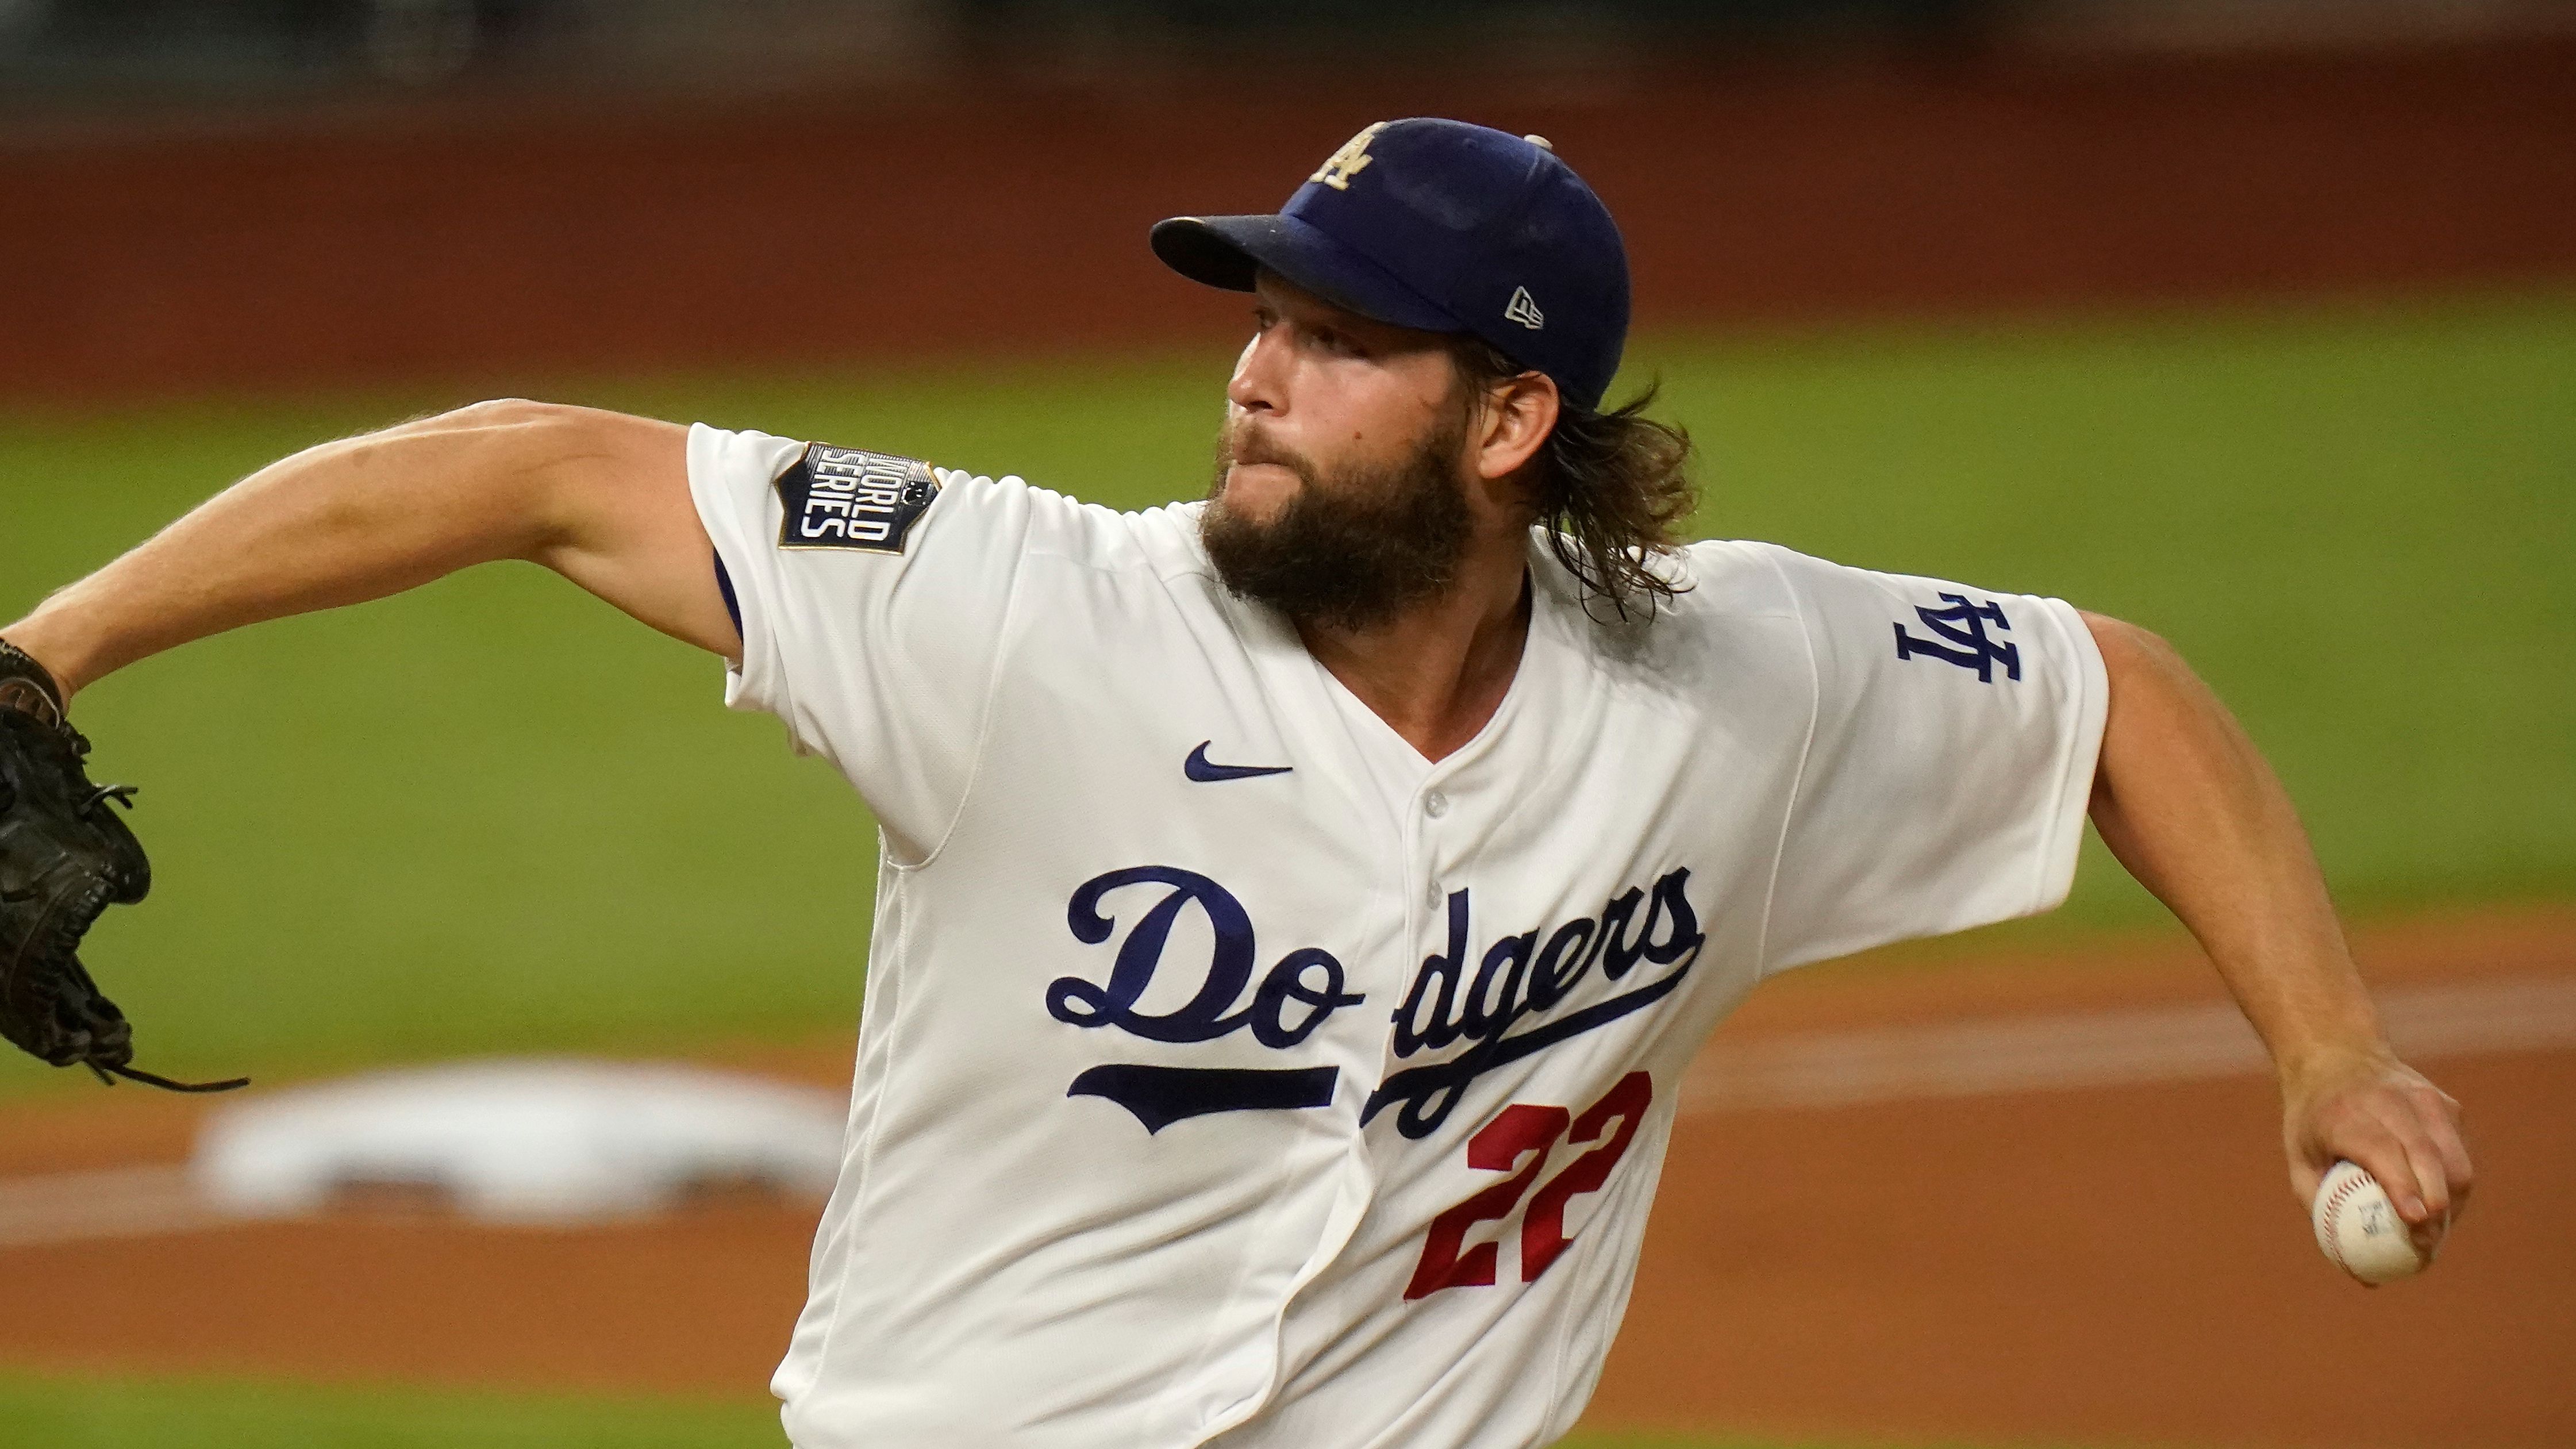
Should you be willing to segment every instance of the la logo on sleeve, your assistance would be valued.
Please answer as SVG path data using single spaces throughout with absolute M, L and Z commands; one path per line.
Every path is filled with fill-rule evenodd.
M 935 499 L 941 484 L 923 461 L 814 442 L 775 482 L 783 509 L 778 546 L 788 550 L 835 550 L 896 555 L 903 553 L 909 532 Z

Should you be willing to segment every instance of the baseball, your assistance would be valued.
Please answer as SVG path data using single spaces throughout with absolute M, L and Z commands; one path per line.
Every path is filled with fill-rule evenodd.
M 2338 1161 L 2322 1180 L 2312 1206 L 2312 1222 L 2320 1248 L 2330 1260 L 2364 1284 L 2376 1286 L 2417 1273 L 2429 1261 L 2417 1251 L 2407 1226 L 2383 1188 L 2371 1174 L 2351 1161 Z

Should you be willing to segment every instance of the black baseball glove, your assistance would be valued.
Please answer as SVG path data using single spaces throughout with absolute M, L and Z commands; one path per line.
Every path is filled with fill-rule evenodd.
M 108 905 L 138 903 L 150 889 L 150 862 L 116 807 L 130 807 L 131 786 L 93 786 L 82 763 L 91 746 L 64 718 L 60 691 L 41 663 L 0 640 L 0 1036 L 54 1066 L 85 1065 L 105 1083 L 121 1077 L 178 1092 L 220 1091 L 246 1085 L 246 1079 L 204 1084 L 176 1082 L 132 1067 L 131 1028 L 121 1011 L 101 993 L 75 953 L 87 930 Z

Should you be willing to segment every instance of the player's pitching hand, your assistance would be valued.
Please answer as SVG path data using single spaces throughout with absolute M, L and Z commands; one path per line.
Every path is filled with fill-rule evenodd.
M 2419 1253 L 2429 1262 L 2448 1226 L 2463 1208 L 2473 1183 L 2473 1170 L 2460 1128 L 2458 1103 L 2383 1048 L 2333 1059 L 2283 1074 L 2284 1137 L 2292 1188 L 2303 1208 L 2311 1202 L 2326 1171 L 2340 1158 L 2358 1163 L 2382 1184 L 2409 1229 Z

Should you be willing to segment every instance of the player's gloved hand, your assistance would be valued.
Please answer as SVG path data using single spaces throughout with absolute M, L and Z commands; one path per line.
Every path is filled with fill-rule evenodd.
M 2430 1261 L 2451 1221 L 2463 1210 L 2475 1178 L 2460 1127 L 2458 1103 L 2380 1045 L 2306 1063 L 2283 1072 L 2284 1136 L 2292 1185 L 2303 1208 L 2312 1201 L 2324 1173 L 2339 1159 L 2350 1159 L 2375 1176 L 2408 1226 L 2418 1252 Z
M 105 1083 L 118 1076 L 178 1091 L 218 1091 L 247 1084 L 243 1079 L 193 1086 L 132 1068 L 131 1028 L 121 1012 L 101 994 L 75 952 L 87 929 L 109 905 L 137 903 L 150 889 L 150 866 L 142 846 L 118 815 L 133 788 L 93 785 L 82 764 L 90 745 L 65 719 L 61 694 L 49 673 L 32 657 L 0 640 L 0 1036 L 54 1066 L 85 1065 Z

